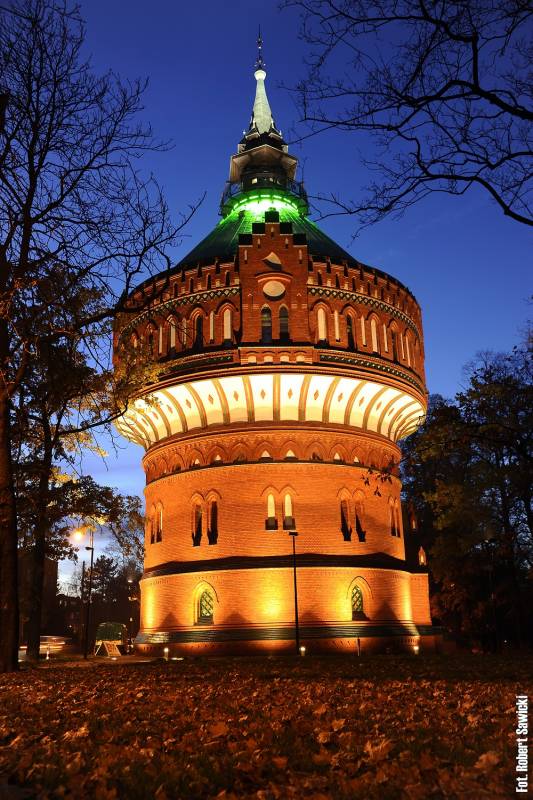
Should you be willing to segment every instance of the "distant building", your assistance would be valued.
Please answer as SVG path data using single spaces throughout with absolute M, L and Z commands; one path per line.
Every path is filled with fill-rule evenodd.
M 69 636 L 79 640 L 83 629 L 84 619 L 84 608 L 80 597 L 60 593 L 56 597 L 57 604 L 52 633 Z
M 44 634 L 50 632 L 49 627 L 55 617 L 58 574 L 58 562 L 47 557 L 45 560 L 42 605 L 41 630 Z M 20 620 L 20 642 L 26 642 L 26 627 L 29 613 L 31 585 L 30 578 L 30 552 L 25 548 L 19 548 L 18 553 L 19 588 Z
M 260 55 L 255 73 L 256 93 L 251 122 L 231 159 L 229 180 L 222 198 L 220 223 L 171 272 L 137 287 L 129 299 L 141 309 L 117 320 L 114 357 L 119 361 L 128 352 L 152 361 L 160 369 L 117 424 L 123 435 L 146 448 L 146 556 L 141 591 L 141 627 L 136 642 L 141 651 L 187 654 L 291 651 L 295 646 L 292 543 L 288 532 L 296 530 L 298 603 L 301 642 L 310 651 L 354 651 L 358 643 L 362 650 L 434 648 L 436 638 L 431 625 L 425 556 L 407 562 L 401 509 L 398 440 L 414 431 L 427 410 L 421 309 L 411 292 L 392 276 L 359 262 L 310 221 L 306 191 L 295 178 L 297 164 L 274 121 L 265 89 L 266 72 Z

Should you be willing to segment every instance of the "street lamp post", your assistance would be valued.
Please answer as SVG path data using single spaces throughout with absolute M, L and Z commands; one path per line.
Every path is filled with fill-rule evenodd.
M 85 559 L 82 562 L 81 587 L 80 605 L 79 614 L 79 632 L 78 639 L 80 648 L 84 639 L 84 631 L 83 608 L 83 600 L 85 593 Z
M 128 608 L 129 614 L 128 645 L 128 652 L 131 652 L 133 650 L 132 637 L 132 627 L 133 619 L 132 615 L 133 609 L 133 601 L 132 592 L 133 580 L 130 578 L 127 579 L 128 587 L 128 599 L 129 603 Z
M 90 542 L 89 546 L 86 546 L 86 550 L 90 550 L 90 566 L 88 588 L 88 594 L 86 610 L 86 615 L 84 637 L 84 659 L 88 658 L 89 636 L 90 614 L 91 604 L 93 569 L 94 545 L 94 532 L 92 529 L 89 530 Z
M 298 534 L 296 530 L 290 530 L 289 534 L 292 538 L 293 566 L 294 599 L 295 627 L 295 632 L 296 654 L 300 656 L 300 640 L 299 627 L 298 606 L 297 583 L 296 558 L 296 554 L 295 541 Z

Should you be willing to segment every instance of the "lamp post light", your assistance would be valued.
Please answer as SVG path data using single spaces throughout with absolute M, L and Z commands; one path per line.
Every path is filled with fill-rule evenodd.
M 299 620 L 298 613 L 297 577 L 296 562 L 296 554 L 295 541 L 298 534 L 296 530 L 290 530 L 289 534 L 292 538 L 293 566 L 294 599 L 295 627 L 295 639 L 296 653 L 299 657 L 301 655 L 300 646 Z
M 84 637 L 84 646 L 83 651 L 84 659 L 87 659 L 88 655 L 89 635 L 90 615 L 91 605 L 93 572 L 94 550 L 94 528 L 91 526 L 85 526 L 85 528 L 79 528 L 73 533 L 77 540 L 82 540 L 85 534 L 85 530 L 88 530 L 89 534 L 89 544 L 84 548 L 90 552 L 90 562 L 88 586 L 88 593 L 86 609 Z
M 132 590 L 133 582 L 132 578 L 128 578 L 127 581 L 128 586 L 129 616 L 128 643 L 128 652 L 132 652 L 133 648 L 132 635 L 132 627 L 133 619 L 132 615 L 133 611 L 133 603 L 134 599 L 132 595 Z
M 84 659 L 87 659 L 88 655 L 89 637 L 90 613 L 91 608 L 92 590 L 93 570 L 94 548 L 94 531 L 89 528 L 89 538 L 90 544 L 85 549 L 90 551 L 90 569 L 89 574 L 88 597 L 86 612 L 85 638 L 84 645 Z

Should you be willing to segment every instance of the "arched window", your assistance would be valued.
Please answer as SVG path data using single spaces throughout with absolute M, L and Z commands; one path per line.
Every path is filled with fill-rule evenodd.
M 366 334 L 366 327 L 365 320 L 363 316 L 360 317 L 361 329 L 361 336 L 362 343 L 365 348 L 367 343 Z
M 362 500 L 357 500 L 355 503 L 355 523 L 356 533 L 360 542 L 365 542 L 366 538 L 366 531 L 364 530 L 363 523 L 364 518 L 363 511 L 363 505 Z
M 169 341 L 171 350 L 176 348 L 176 322 L 173 317 L 169 322 Z
M 213 624 L 213 618 L 214 602 L 213 597 L 210 591 L 204 590 L 199 597 L 198 606 L 198 624 Z
M 335 310 L 334 313 L 334 324 L 335 340 L 338 341 L 340 340 L 340 333 L 339 314 L 337 310 Z
M 421 547 L 420 546 L 418 553 L 418 558 L 419 566 L 426 566 L 427 564 L 427 559 L 426 554 L 423 548 Z
M 217 544 L 218 538 L 218 510 L 217 501 L 213 500 L 210 504 L 209 510 L 208 543 L 211 545 Z
M 279 313 L 280 337 L 280 341 L 287 342 L 290 340 L 289 323 L 289 314 L 288 310 L 285 306 L 281 306 Z
M 373 317 L 371 320 L 371 332 L 372 348 L 373 352 L 379 352 L 379 346 L 377 334 L 377 326 L 376 321 Z
M 400 509 L 400 505 L 397 499 L 394 502 L 394 509 L 396 528 L 396 534 L 398 538 L 401 538 L 401 528 Z
M 347 331 L 348 349 L 354 351 L 355 349 L 355 336 L 353 322 L 351 315 L 348 315 L 346 320 L 347 326 Z
M 148 530 L 150 537 L 150 544 L 155 544 L 156 528 L 156 510 L 154 506 L 152 506 L 149 518 L 148 519 Z
M 226 308 L 223 313 L 223 338 L 225 343 L 231 343 L 232 339 L 232 313 L 230 308 Z
M 284 497 L 284 509 L 283 528 L 286 530 L 293 530 L 295 527 L 295 522 L 293 512 L 292 496 L 287 492 Z
M 278 526 L 275 509 L 275 500 L 274 495 L 270 493 L 267 497 L 267 517 L 265 523 L 265 528 L 268 530 L 277 530 Z
M 158 350 L 159 354 L 162 354 L 163 350 L 163 335 L 164 331 L 162 323 L 158 329 Z
M 209 315 L 209 340 L 211 343 L 214 342 L 215 334 L 214 335 L 214 330 L 215 316 L 214 311 L 211 311 Z
M 389 512 L 390 532 L 393 537 L 395 537 L 398 535 L 396 527 L 396 519 L 395 510 L 391 502 L 389 506 Z
M 366 619 L 364 612 L 364 608 L 363 595 L 361 590 L 359 586 L 356 585 L 352 588 L 351 597 L 352 621 Z
M 188 343 L 187 320 L 183 319 L 181 323 L 180 332 L 181 346 L 182 344 L 183 349 L 187 349 Z
M 155 356 L 155 343 L 154 330 L 150 327 L 147 332 L 147 336 L 148 352 L 150 356 Z
M 351 537 L 352 531 L 349 521 L 348 504 L 346 500 L 342 500 L 340 505 L 341 517 L 341 530 L 343 537 L 344 541 L 351 541 Z
M 268 306 L 264 306 L 261 310 L 261 342 L 264 344 L 272 344 L 272 315 L 271 310 Z
M 194 507 L 193 511 L 193 515 L 192 536 L 193 546 L 199 546 L 201 542 L 202 534 L 202 507 L 198 502 Z
M 155 523 L 154 542 L 162 542 L 163 524 L 163 509 L 161 504 L 159 504 L 156 509 L 155 519 Z
M 398 350 L 397 337 L 397 333 L 395 329 L 391 328 L 391 335 L 392 353 L 393 361 L 398 363 Z
M 203 345 L 203 318 L 201 315 L 197 315 L 195 322 L 195 334 L 194 345 L 195 349 L 201 349 Z
M 320 307 L 317 312 L 318 332 L 318 338 L 319 342 L 327 341 L 327 331 L 326 314 L 324 308 Z
M 409 334 L 406 334 L 405 339 L 405 349 L 407 361 L 409 368 L 411 365 L 411 351 L 410 338 Z

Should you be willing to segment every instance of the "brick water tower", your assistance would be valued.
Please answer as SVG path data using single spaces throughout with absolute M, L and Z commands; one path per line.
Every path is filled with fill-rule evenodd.
M 294 566 L 296 562 L 299 637 L 308 652 L 433 648 L 436 639 L 431 625 L 425 555 L 416 548 L 416 559 L 405 559 L 412 531 L 404 531 L 401 512 L 398 441 L 416 429 L 426 409 L 421 311 L 411 292 L 394 277 L 363 264 L 335 243 L 309 219 L 306 192 L 295 176 L 297 165 L 273 119 L 265 88 L 266 74 L 260 51 L 255 71 L 256 91 L 250 125 L 231 160 L 229 179 L 222 197 L 220 222 L 173 270 L 136 288 L 129 299 L 143 310 L 121 316 L 116 325 L 115 358 L 128 351 L 153 362 L 149 381 L 117 424 L 121 433 L 145 449 L 146 542 L 138 649 L 149 653 L 191 654 L 294 652 L 296 642 Z

